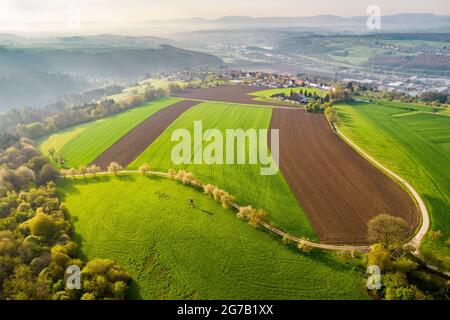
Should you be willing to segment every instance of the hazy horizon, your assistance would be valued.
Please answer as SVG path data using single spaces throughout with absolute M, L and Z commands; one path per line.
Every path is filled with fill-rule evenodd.
M 31 0 L 0 0 L 0 32 L 31 32 L 63 32 L 69 20 L 78 12 L 80 24 L 87 26 L 90 32 L 102 32 L 108 30 L 112 27 L 123 28 L 132 25 L 138 25 L 144 21 L 159 20 L 185 19 L 199 17 L 207 19 L 215 19 L 225 16 L 278 17 L 292 17 L 326 15 L 333 15 L 345 17 L 360 16 L 365 16 L 367 7 L 371 5 L 380 6 L 382 15 L 390 15 L 408 13 L 431 13 L 441 15 L 450 15 L 450 5 L 448 0 L 411 1 L 403 0 L 379 0 L 375 2 L 371 0 L 343 0 L 336 6 L 336 1 L 328 0 L 317 1 L 311 0 L 246 1 L 232 0 L 221 2 L 209 0 L 200 0 L 188 4 L 184 1 L 180 0 L 165 1 L 159 0 L 146 1 L 142 0 L 43 0 L 38 2 Z

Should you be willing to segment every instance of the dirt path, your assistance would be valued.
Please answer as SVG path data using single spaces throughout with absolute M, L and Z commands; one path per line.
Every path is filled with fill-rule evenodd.
M 421 243 L 427 232 L 430 226 L 430 221 L 428 212 L 427 208 L 425 204 L 416 190 L 405 180 L 395 173 L 384 166 L 368 154 L 362 149 L 354 143 L 347 137 L 336 127 L 335 128 L 336 132 L 350 145 L 367 159 L 378 167 L 382 170 L 386 172 L 397 180 L 406 187 L 413 196 L 419 207 L 421 215 L 421 224 L 419 229 L 409 243 L 412 246 L 416 249 L 417 254 Z
M 90 164 L 95 164 L 104 169 L 112 162 L 116 162 L 125 168 L 145 150 L 153 141 L 157 139 L 166 128 L 185 111 L 198 104 L 200 102 L 186 100 L 174 104 L 164 108 L 159 111 L 145 120 L 135 128 L 131 130 L 98 157 Z
M 280 129 L 280 170 L 300 203 L 317 233 L 321 242 L 331 244 L 367 244 L 367 224 L 370 219 L 381 213 L 402 217 L 414 230 L 420 223 L 416 205 L 407 192 L 397 183 L 365 159 L 334 133 L 323 115 L 308 113 L 302 110 L 289 110 L 274 108 L 270 128 Z

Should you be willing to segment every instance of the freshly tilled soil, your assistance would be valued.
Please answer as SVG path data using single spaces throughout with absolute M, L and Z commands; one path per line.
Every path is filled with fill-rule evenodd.
M 274 109 L 270 127 L 280 129 L 280 169 L 304 210 L 322 242 L 334 244 L 367 244 L 367 225 L 370 219 L 381 213 L 385 213 L 406 219 L 412 230 L 419 225 L 419 216 L 418 209 L 409 194 L 396 182 L 379 170 L 350 147 L 334 133 L 323 115 L 307 113 L 303 110 L 281 109 Z
M 289 107 L 289 105 L 275 102 L 270 102 L 254 100 L 256 96 L 247 95 L 256 91 L 267 90 L 267 88 L 255 86 L 237 85 L 225 85 L 216 87 L 203 89 L 191 89 L 175 94 L 176 97 L 206 101 L 228 102 L 242 104 L 247 104 L 271 106 L 278 106 Z

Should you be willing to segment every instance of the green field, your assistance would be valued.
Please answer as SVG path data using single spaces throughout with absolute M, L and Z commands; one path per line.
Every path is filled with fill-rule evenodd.
M 140 107 L 134 108 L 107 118 L 102 119 L 66 129 L 43 139 L 39 142 L 39 149 L 43 154 L 48 155 L 48 150 L 53 147 L 57 152 L 57 156 L 62 155 L 66 163 L 66 167 L 77 167 L 88 164 L 94 160 L 125 134 L 147 118 L 163 108 L 180 100 L 173 98 L 163 98 L 156 101 L 147 103 Z
M 401 109 L 408 110 L 411 112 L 416 111 L 428 113 L 433 113 L 433 108 L 434 107 L 423 104 L 417 103 L 407 103 L 399 101 L 390 101 L 382 99 L 373 99 L 366 97 L 362 97 L 361 100 L 366 101 L 370 101 L 375 104 Z M 439 111 L 436 113 L 440 113 L 444 114 L 447 110 L 447 108 L 443 107 L 437 107 L 439 108 L 435 108 Z
M 241 106 L 235 104 L 215 103 L 204 102 L 194 107 L 183 114 L 146 150 L 128 167 L 134 170 L 144 163 L 148 163 L 153 170 L 166 171 L 170 168 L 183 168 L 196 174 L 202 182 L 215 184 L 236 196 L 238 203 L 245 205 L 249 204 L 255 207 L 265 209 L 274 225 L 291 234 L 306 237 L 312 239 L 318 239 L 309 222 L 280 172 L 272 176 L 261 176 L 259 165 L 196 164 L 175 166 L 171 159 L 171 151 L 178 142 L 171 141 L 171 133 L 178 128 L 188 129 L 192 135 L 194 121 L 202 121 L 204 131 L 210 128 L 217 128 L 224 133 L 226 129 L 240 128 L 245 129 L 251 128 L 260 129 L 265 129 L 269 127 L 272 110 L 268 108 Z M 263 150 L 267 150 L 267 145 L 263 145 Z
M 114 259 L 130 273 L 133 279 L 129 294 L 130 298 L 159 299 L 368 299 L 362 274 L 342 265 L 333 254 L 316 251 L 306 255 L 287 247 L 267 233 L 250 226 L 245 222 L 236 218 L 234 212 L 223 209 L 209 197 L 194 189 L 164 178 L 128 175 L 116 177 L 105 177 L 61 181 L 59 189 L 75 225 L 76 238 L 84 255 L 88 258 L 96 257 Z M 195 209 L 189 207 L 188 198 L 193 198 L 196 205 Z
M 108 99 L 112 99 L 116 101 L 120 101 L 136 95 L 140 95 L 144 94 L 146 87 L 150 86 L 154 88 L 158 88 L 169 89 L 169 83 L 173 82 L 181 86 L 185 85 L 183 81 L 170 81 L 166 79 L 147 79 L 140 82 L 134 86 L 126 88 L 120 93 L 108 96 Z
M 360 65 L 367 61 L 368 59 L 377 54 L 382 54 L 384 50 L 380 49 L 375 49 L 372 47 L 361 45 L 356 45 L 344 49 L 340 52 L 346 51 L 346 55 L 332 54 L 331 57 L 335 60 L 352 64 L 356 65 Z
M 317 88 L 306 87 L 302 87 L 302 88 L 282 88 L 271 89 L 250 93 L 251 96 L 255 96 L 257 98 L 254 100 L 267 101 L 274 101 L 271 97 L 272 95 L 280 93 L 284 93 L 288 95 L 290 94 L 291 90 L 294 92 L 299 92 L 300 90 L 301 89 L 304 93 L 306 90 L 309 94 L 310 91 L 312 95 L 313 94 L 315 93 L 320 96 L 323 96 L 328 92 Z
M 423 249 L 429 252 L 433 252 L 450 266 L 450 245 L 445 243 L 450 236 L 450 117 L 434 115 L 427 113 L 414 112 L 396 107 L 392 107 L 363 103 L 357 103 L 352 105 L 337 105 L 340 127 L 343 133 L 381 163 L 403 177 L 418 191 L 425 202 L 431 214 L 432 230 L 441 230 L 444 235 L 440 240 L 434 241 L 429 239 L 424 242 Z

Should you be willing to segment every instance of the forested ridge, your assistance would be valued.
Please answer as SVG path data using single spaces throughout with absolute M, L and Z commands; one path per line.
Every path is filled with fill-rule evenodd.
M 33 299 L 54 299 L 58 300 L 77 299 L 124 299 L 130 276 L 113 261 L 103 259 L 83 260 L 77 244 L 73 239 L 74 231 L 68 213 L 60 199 L 55 182 L 59 174 L 48 159 L 39 154 L 31 140 L 22 137 L 20 141 L 0 152 L 0 299 L 26 300 Z M 81 289 L 71 289 L 66 284 L 71 273 L 66 271 L 69 266 L 77 266 L 81 271 Z

